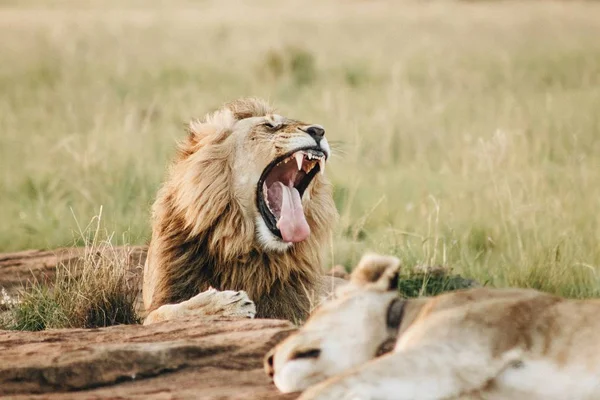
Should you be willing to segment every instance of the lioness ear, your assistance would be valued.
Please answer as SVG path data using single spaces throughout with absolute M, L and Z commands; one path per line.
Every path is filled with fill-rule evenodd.
M 384 291 L 397 289 L 398 285 L 400 261 L 397 257 L 387 256 L 371 253 L 367 253 L 362 258 L 357 266 L 351 275 L 351 281 L 354 285 L 364 287 L 366 286 Z

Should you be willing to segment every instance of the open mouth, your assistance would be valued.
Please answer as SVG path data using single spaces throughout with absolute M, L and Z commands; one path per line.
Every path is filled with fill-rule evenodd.
M 293 243 L 305 240 L 310 234 L 310 228 L 306 220 L 301 200 L 306 189 L 319 171 L 324 172 L 326 155 L 321 149 L 311 147 L 296 150 L 276 159 L 267 166 L 260 177 L 257 187 L 257 205 L 262 217 L 270 231 L 287 243 Z

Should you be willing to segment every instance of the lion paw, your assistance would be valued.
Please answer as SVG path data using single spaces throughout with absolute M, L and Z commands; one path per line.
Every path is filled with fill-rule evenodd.
M 245 291 L 219 291 L 211 287 L 209 290 L 202 292 L 188 300 L 175 304 L 164 305 L 153 311 L 145 318 L 144 325 L 162 321 L 202 317 L 254 318 L 256 314 L 256 307 L 254 302 L 250 299 Z
M 200 311 L 204 315 L 222 317 L 255 318 L 256 313 L 256 307 L 254 302 L 250 299 L 245 291 L 230 291 L 232 290 L 220 291 L 213 288 L 203 292 L 189 300 L 190 303 L 189 308 L 191 314 L 195 314 L 196 311 Z

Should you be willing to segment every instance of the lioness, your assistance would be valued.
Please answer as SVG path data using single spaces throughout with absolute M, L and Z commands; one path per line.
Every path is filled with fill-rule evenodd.
M 212 315 L 247 317 L 259 316 L 299 320 L 306 318 L 313 302 L 331 288 L 332 280 L 322 275 L 322 253 L 327 247 L 337 214 L 333 200 L 331 186 L 324 176 L 326 162 L 332 156 L 323 126 L 302 122 L 279 115 L 264 101 L 252 98 L 233 101 L 205 118 L 190 123 L 188 136 L 183 142 L 166 181 L 159 191 L 153 207 L 152 237 L 144 270 L 143 297 L 145 307 L 149 312 L 145 324 L 182 317 Z
M 265 359 L 265 367 L 279 389 L 284 392 L 300 391 L 309 387 L 300 398 L 304 400 L 363 399 L 418 400 L 431 399 L 600 399 L 600 341 L 597 336 L 600 329 L 600 300 L 569 300 L 532 290 L 480 288 L 440 295 L 432 298 L 402 299 L 397 294 L 398 259 L 368 254 L 363 258 L 351 277 L 351 284 L 339 289 L 337 298 L 321 306 L 300 330 L 275 347 Z M 395 345 L 393 352 L 374 358 L 390 339 Z

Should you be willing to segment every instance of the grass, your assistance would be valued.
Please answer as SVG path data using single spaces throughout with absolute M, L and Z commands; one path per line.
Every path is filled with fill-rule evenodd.
M 116 251 L 112 244 L 113 238 L 101 229 L 101 211 L 84 230 L 80 230 L 80 236 L 85 246 L 85 253 L 78 262 L 67 265 L 63 264 L 57 266 L 54 282 L 50 285 L 34 281 L 22 290 L 16 298 L 10 298 L 3 292 L 4 312 L 0 314 L 0 328 L 20 330 L 37 331 L 52 328 L 94 328 L 122 324 L 141 323 L 135 310 L 139 284 L 139 274 L 131 274 L 125 264 L 129 258 Z
M 131 243 L 145 243 L 149 237 L 149 209 L 185 122 L 231 99 L 249 94 L 269 98 L 287 115 L 324 125 L 337 153 L 328 166 L 341 216 L 330 262 L 352 266 L 366 249 L 399 255 L 407 268 L 420 264 L 449 266 L 458 274 L 495 286 L 532 287 L 572 297 L 599 296 L 600 222 L 597 217 L 600 201 L 600 31 L 600 4 L 593 2 L 401 2 L 382 0 L 374 2 L 222 1 L 84 2 L 27 0 L 0 4 L 0 55 L 5 61 L 0 68 L 0 251 L 69 245 L 76 230 L 71 209 L 79 220 L 89 220 L 102 205 L 106 229 L 118 236 L 127 234 Z

